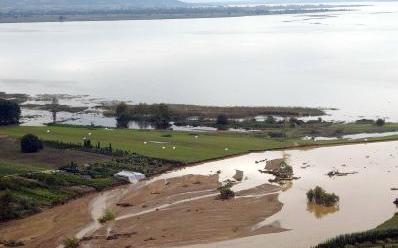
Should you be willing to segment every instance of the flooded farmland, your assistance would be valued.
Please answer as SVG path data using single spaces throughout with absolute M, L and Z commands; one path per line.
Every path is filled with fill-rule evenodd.
M 264 168 L 265 162 L 255 163 L 265 159 L 285 158 L 294 169 L 295 176 L 302 177 L 298 180 L 292 181 L 291 185 L 280 193 L 279 199 L 284 205 L 280 212 L 253 227 L 254 229 L 264 225 L 276 225 L 289 230 L 281 233 L 262 235 L 193 247 L 274 247 L 289 248 L 308 247 L 340 234 L 368 230 L 374 228 L 392 216 L 396 210 L 393 201 L 398 194 L 390 189 L 398 186 L 396 179 L 398 175 L 398 142 L 386 142 L 382 143 L 362 144 L 326 147 L 304 150 L 273 151 L 261 153 L 255 153 L 234 158 L 202 164 L 166 174 L 159 178 L 164 178 L 190 174 L 210 174 L 220 171 L 220 180 L 230 179 L 234 174 L 236 169 L 244 171 L 245 179 L 242 183 L 236 185 L 233 190 L 241 190 L 251 188 L 265 183 L 271 176 L 262 174 L 258 170 Z M 307 204 L 306 192 L 317 185 L 321 186 L 329 192 L 334 192 L 341 197 L 339 207 L 333 208 L 316 207 Z M 332 170 L 338 170 L 342 172 L 357 172 L 357 174 L 344 176 L 330 177 L 326 174 Z

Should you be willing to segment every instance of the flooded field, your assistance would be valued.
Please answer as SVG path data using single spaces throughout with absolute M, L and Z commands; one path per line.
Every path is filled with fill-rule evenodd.
M 397 209 L 392 202 L 398 194 L 390 189 L 398 186 L 396 179 L 398 175 L 398 142 L 377 143 L 329 147 L 304 150 L 293 150 L 256 153 L 229 159 L 202 164 L 166 174 L 154 179 L 167 178 L 189 174 L 197 174 L 208 175 L 221 171 L 220 180 L 230 179 L 235 173 L 235 169 L 244 171 L 245 180 L 232 188 L 237 191 L 254 187 L 266 183 L 270 176 L 265 174 L 261 174 L 258 170 L 264 168 L 265 162 L 255 163 L 265 159 L 285 158 L 294 168 L 295 176 L 301 177 L 280 193 L 279 199 L 284 205 L 281 212 L 253 226 L 254 230 L 264 225 L 270 224 L 290 230 L 282 233 L 262 235 L 212 244 L 197 245 L 193 247 L 233 247 L 306 248 L 319 242 L 339 234 L 366 230 L 374 228 L 392 216 Z M 340 205 L 335 208 L 324 208 L 307 204 L 306 191 L 318 185 L 330 192 L 334 192 L 340 196 Z M 342 172 L 359 172 L 356 174 L 331 178 L 325 174 L 336 169 Z

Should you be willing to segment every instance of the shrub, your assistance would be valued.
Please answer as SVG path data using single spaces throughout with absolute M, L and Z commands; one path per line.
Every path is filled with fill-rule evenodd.
M 218 197 L 219 199 L 223 200 L 227 200 L 235 197 L 235 195 L 234 191 L 231 190 L 232 184 L 229 183 L 225 185 L 218 188 L 218 189 L 220 193 Z
M 68 238 L 63 241 L 64 248 L 75 248 L 79 247 L 79 241 L 75 238 Z
M 103 216 L 98 219 L 98 223 L 99 222 L 103 224 L 109 221 L 111 221 L 115 219 L 115 217 L 113 213 L 109 210 L 106 210 Z
M 377 126 L 384 126 L 385 124 L 385 120 L 378 118 L 380 119 L 375 120 L 377 121 L 375 122 Z
M 35 153 L 43 149 L 43 145 L 40 139 L 36 136 L 32 134 L 28 134 L 24 136 L 23 136 L 21 140 L 21 151 L 24 153 Z
M 291 166 L 284 161 L 283 160 L 280 164 L 280 167 L 274 170 L 273 171 L 273 172 L 278 178 L 283 179 L 288 179 L 292 177 L 293 175 L 293 170 L 292 166 Z
M 280 131 L 274 131 L 272 132 L 268 132 L 269 137 L 274 138 L 285 138 L 286 136 L 286 134 L 284 132 Z
M 333 193 L 327 193 L 324 189 L 319 186 L 317 186 L 313 189 L 311 189 L 307 192 L 306 196 L 307 195 L 308 202 L 316 203 L 317 204 L 327 206 L 332 206 L 336 204 L 339 200 L 339 197 Z
M 19 122 L 21 111 L 20 106 L 16 102 L 0 99 L 0 126 L 3 125 L 9 125 L 18 124 Z

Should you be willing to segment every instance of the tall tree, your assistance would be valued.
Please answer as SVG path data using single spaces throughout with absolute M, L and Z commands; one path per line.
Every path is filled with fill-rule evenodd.
M 8 125 L 19 124 L 19 123 L 21 112 L 20 106 L 15 102 L 2 99 L 0 99 L 0 125 Z

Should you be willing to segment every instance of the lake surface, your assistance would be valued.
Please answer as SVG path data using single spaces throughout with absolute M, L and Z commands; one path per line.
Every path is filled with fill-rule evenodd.
M 398 122 L 398 74 L 396 70 L 398 66 L 398 3 L 369 3 L 373 6 L 356 7 L 354 11 L 296 15 L 283 15 L 204 19 L 89 22 L 0 24 L 0 90 L 9 92 L 86 94 L 109 99 L 123 99 L 151 103 L 158 102 L 218 105 L 265 105 L 337 107 L 341 111 L 333 111 L 331 119 L 352 120 L 362 117 L 388 117 Z
M 368 230 L 374 228 L 393 216 L 397 209 L 393 202 L 398 195 L 396 191 L 390 189 L 398 186 L 397 178 L 398 174 L 398 142 L 383 142 L 381 143 L 359 144 L 308 149 L 261 152 L 202 164 L 167 173 L 153 179 L 154 180 L 192 174 L 212 175 L 220 169 L 220 180 L 232 179 L 236 169 L 244 171 L 244 180 L 232 188 L 236 191 L 243 190 L 267 183 L 271 176 L 257 171 L 263 169 L 266 163 L 258 161 L 285 158 L 288 164 L 292 165 L 295 176 L 302 177 L 285 186 L 278 198 L 284 205 L 280 212 L 252 227 L 257 228 L 263 225 L 276 225 L 290 230 L 281 233 L 261 235 L 211 244 L 189 246 L 197 248 L 221 248 L 225 247 L 248 248 L 262 247 L 267 248 L 308 248 L 327 239 L 341 234 Z M 306 191 L 318 185 L 322 187 L 327 191 L 336 193 L 340 198 L 340 202 L 337 208 L 326 208 L 307 204 Z M 336 169 L 342 172 L 358 172 L 355 174 L 331 178 L 325 174 Z

